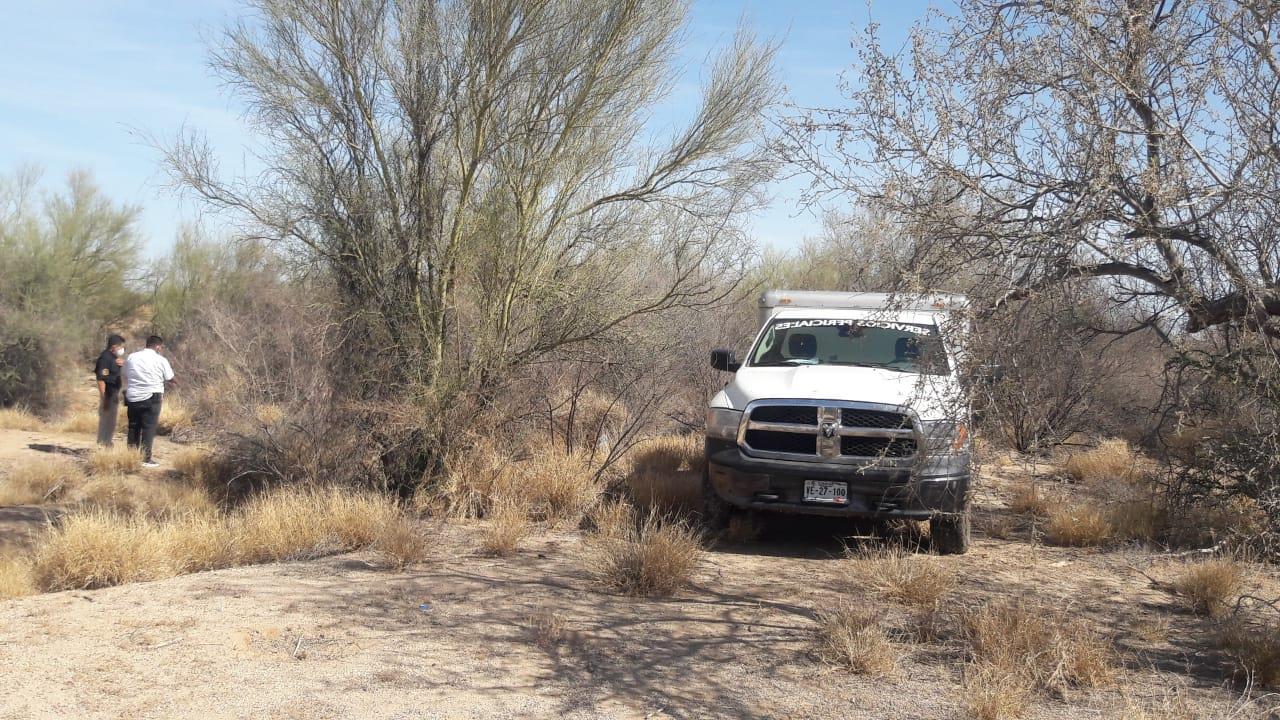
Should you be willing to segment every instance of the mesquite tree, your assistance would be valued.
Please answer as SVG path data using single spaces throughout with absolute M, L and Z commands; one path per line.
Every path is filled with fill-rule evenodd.
M 859 40 L 860 60 L 845 84 L 846 106 L 804 113 L 790 125 L 792 157 L 815 173 L 815 193 L 851 194 L 892 217 L 913 245 L 908 276 L 933 285 L 964 278 L 965 288 L 997 310 L 1054 285 L 1083 283 L 1107 295 L 1112 331 L 1151 329 L 1169 344 L 1168 416 L 1192 446 L 1179 482 L 1200 494 L 1243 494 L 1258 502 L 1280 531 L 1280 187 L 1280 6 L 1271 0 L 958 0 L 954 15 L 935 13 L 915 28 L 901 51 L 886 50 L 874 25 Z
M 598 339 L 638 318 L 717 302 L 732 289 L 751 253 L 739 220 L 760 201 L 760 190 L 775 168 L 761 144 L 762 115 L 776 96 L 771 49 L 742 32 L 706 70 L 701 100 L 682 128 L 656 128 L 647 120 L 677 80 L 675 61 L 685 20 L 683 2 L 671 0 L 251 0 L 252 18 L 227 30 L 213 57 L 213 67 L 248 105 L 248 121 L 262 138 L 264 171 L 248 177 L 225 177 L 204 140 L 187 133 L 165 149 L 176 180 L 216 209 L 239 217 L 248 233 L 280 244 L 300 266 L 322 271 L 334 286 L 341 323 L 335 336 L 346 351 L 344 385 L 367 399 L 417 389 L 482 388 L 510 368 L 546 358 L 561 348 Z
M 958 269 L 983 272 L 979 284 L 1006 303 L 1050 284 L 1083 277 L 1106 278 L 1114 299 L 1166 333 L 1194 333 L 1223 325 L 1280 334 L 1280 129 L 1273 118 L 1280 116 L 1280 6 L 1266 0 L 1219 2 L 1215 0 L 960 0 L 955 16 L 935 15 L 915 28 L 902 53 L 885 50 L 873 25 L 862 39 L 859 64 L 846 86 L 847 107 L 807 113 L 791 126 L 792 151 L 817 174 L 819 191 L 849 191 L 880 206 L 918 240 L 917 265 L 942 278 Z

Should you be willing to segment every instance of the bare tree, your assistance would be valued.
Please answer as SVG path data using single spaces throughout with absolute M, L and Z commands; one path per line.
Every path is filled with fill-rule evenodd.
M 961 269 L 983 273 L 978 282 L 1005 303 L 1050 284 L 1081 277 L 1107 277 L 1115 302 L 1134 309 L 1141 322 L 1167 332 L 1197 332 L 1222 325 L 1280 335 L 1280 285 L 1275 274 L 1280 223 L 1280 71 L 1276 48 L 1280 7 L 1267 0 L 1046 0 L 1032 1 L 960 0 L 955 16 L 934 15 L 915 28 L 901 54 L 883 48 L 874 25 L 866 29 L 859 65 L 845 86 L 849 107 L 805 113 L 791 128 L 791 150 L 818 176 L 817 192 L 851 192 L 884 208 L 921 245 L 914 263 L 944 277 Z
M 324 271 L 336 289 L 350 358 L 378 356 L 384 361 L 355 369 L 351 387 L 368 399 L 415 388 L 484 387 L 507 368 L 601 336 L 639 317 L 718 302 L 733 287 L 751 253 L 739 219 L 756 205 L 775 165 L 760 143 L 763 111 L 776 99 L 771 49 L 741 32 L 707 71 L 701 103 L 688 124 L 660 140 L 645 121 L 676 78 L 674 60 L 686 12 L 680 0 L 252 0 L 253 19 L 227 29 L 212 66 L 249 105 L 249 121 L 265 140 L 264 173 L 251 178 L 224 178 L 206 142 L 186 133 L 165 150 L 177 181 L 213 206 L 243 220 L 249 233 L 282 244 L 295 261 Z

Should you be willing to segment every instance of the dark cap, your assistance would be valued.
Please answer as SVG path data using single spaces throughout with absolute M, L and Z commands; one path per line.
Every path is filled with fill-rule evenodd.
M 114 345 L 124 345 L 125 341 L 125 338 L 117 334 L 112 334 L 107 337 L 107 341 L 106 342 L 108 348 Z

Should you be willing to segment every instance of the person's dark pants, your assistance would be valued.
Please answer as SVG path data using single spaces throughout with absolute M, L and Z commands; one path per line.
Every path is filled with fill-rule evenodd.
M 108 387 L 105 397 L 99 405 L 99 417 L 97 443 L 104 446 L 111 446 L 116 427 L 120 393 L 118 388 L 113 389 Z
M 152 458 L 152 449 L 162 406 L 163 393 L 154 393 L 150 398 L 134 402 L 126 402 L 127 407 L 128 427 L 127 443 L 129 448 L 141 448 L 144 462 L 150 462 Z

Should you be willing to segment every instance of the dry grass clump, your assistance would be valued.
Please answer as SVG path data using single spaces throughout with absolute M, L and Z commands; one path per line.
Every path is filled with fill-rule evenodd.
M 1017 528 L 1017 523 L 1015 519 L 1007 515 L 988 515 L 980 520 L 979 529 L 988 538 L 1000 540 L 1008 540 L 1016 534 Z
M 160 417 L 158 421 L 156 431 L 158 435 L 168 435 L 191 427 L 194 421 L 194 408 L 180 396 L 166 393 L 162 403 Z
M 1168 513 L 1163 503 L 1154 498 L 1123 500 L 1108 508 L 1107 515 L 1108 522 L 1115 530 L 1118 536 L 1126 539 L 1147 542 L 1155 542 L 1165 535 L 1168 524 Z
M 87 458 L 87 464 L 91 471 L 97 474 L 125 474 L 138 472 L 141 468 L 142 457 L 139 450 L 117 443 L 109 447 L 97 447 L 90 452 Z
M 19 407 L 11 407 L 9 408 L 0 408 L 0 430 L 42 431 L 45 426 L 42 420 L 25 408 Z
M 173 456 L 171 460 L 172 469 L 183 479 L 194 484 L 205 484 L 215 479 L 219 473 L 216 458 L 209 448 L 197 444 L 180 448 Z
M 1051 510 L 1044 526 L 1044 539 L 1048 544 L 1071 547 L 1096 547 L 1108 545 L 1115 538 L 1116 532 L 1105 513 L 1095 508 L 1077 505 L 1060 507 Z
M 154 523 L 144 518 L 127 518 L 101 511 L 92 511 L 67 516 L 59 526 L 50 530 L 36 549 L 33 559 L 33 573 L 36 584 L 45 591 L 100 588 L 124 583 L 161 578 L 172 574 Z
M 701 556 L 701 538 L 699 533 L 685 522 L 667 519 L 655 514 L 649 514 L 641 521 L 633 509 L 617 503 L 617 507 L 596 514 L 594 518 L 598 530 L 584 539 L 588 570 L 601 585 L 629 594 L 649 596 L 665 596 L 688 584 Z
M 37 460 L 31 460 L 15 467 L 0 481 L 0 506 L 34 504 L 38 504 L 62 496 L 83 481 L 83 474 L 79 467 L 69 461 L 42 458 Z
M 1040 517 L 1046 517 L 1053 503 L 1053 499 L 1044 494 L 1037 483 L 1031 482 L 1024 482 L 1015 486 L 1008 502 L 1009 507 L 1014 513 L 1025 514 Z
M 1243 566 L 1238 561 L 1228 558 L 1217 558 L 1209 560 L 1187 564 L 1174 580 L 1172 586 L 1184 606 L 1193 613 L 1218 618 L 1229 609 L 1230 603 L 1238 597 L 1244 585 L 1245 577 Z
M 1112 483 L 1117 481 L 1130 482 L 1140 476 L 1143 468 L 1143 459 L 1124 439 L 1109 439 L 1101 441 L 1098 446 L 1086 451 L 1072 454 L 1063 464 L 1063 469 L 1069 477 L 1078 482 L 1103 483 Z
M 1217 638 L 1217 645 L 1231 660 L 1239 671 L 1255 686 L 1275 689 L 1280 687 L 1280 626 L 1273 623 L 1251 624 L 1236 620 L 1223 625 Z
M 427 559 L 429 549 L 426 536 L 416 521 L 406 516 L 399 516 L 389 524 L 385 526 L 371 544 L 371 549 L 382 564 L 397 571 L 402 571 L 409 566 Z
M 631 451 L 630 468 L 626 476 L 626 483 L 635 502 L 642 507 L 650 508 L 666 514 L 688 514 L 696 511 L 702 507 L 702 479 L 705 463 L 703 440 L 698 434 L 660 436 L 644 441 Z
M 518 549 L 519 544 L 530 534 L 532 527 L 527 508 L 522 503 L 506 500 L 498 500 L 487 517 L 488 523 L 483 530 L 481 542 L 481 549 L 484 554 L 500 557 L 506 557 L 514 554 Z
M 568 639 L 567 623 L 563 617 L 554 611 L 541 609 L 527 616 L 525 624 L 531 639 L 538 647 L 548 652 L 563 643 Z
M 328 488 L 285 488 L 257 496 L 246 504 L 232 519 L 242 564 L 250 564 L 274 561 L 308 559 L 364 547 L 374 543 L 385 529 L 400 518 L 401 510 L 386 497 L 373 492 Z
M 652 509 L 665 514 L 689 514 L 700 509 L 703 502 L 702 475 L 688 470 L 661 471 L 647 470 L 634 470 L 627 475 L 625 481 L 631 496 L 639 506 Z
M 389 499 L 376 493 L 335 488 L 289 488 L 262 494 L 232 515 L 190 511 L 160 519 L 140 514 L 126 515 L 97 508 L 70 515 L 43 536 L 33 555 L 32 576 L 35 586 L 45 591 L 97 588 L 128 582 L 156 579 L 189 572 L 278 560 L 306 558 L 369 547 L 389 565 L 401 568 L 426 556 L 426 543 L 415 523 Z
M 872 609 L 846 604 L 831 611 L 821 612 L 817 617 L 818 625 L 814 640 L 816 657 L 819 661 L 846 669 L 853 673 L 881 677 L 889 676 L 897 667 L 898 653 L 886 634 L 882 616 Z
M 885 598 L 920 609 L 936 608 L 944 597 L 956 587 L 955 573 L 936 556 L 911 552 L 900 546 L 893 546 L 888 548 L 852 551 L 847 552 L 859 584 L 871 587 Z
M 589 454 L 582 452 L 568 453 L 544 446 L 524 459 L 513 462 L 510 449 L 497 448 L 490 439 L 477 439 L 470 446 L 453 452 L 445 475 L 439 485 L 415 500 L 415 505 L 434 508 L 441 507 L 448 513 L 458 517 L 472 518 L 485 516 L 499 498 L 519 499 L 527 508 L 531 519 L 555 524 L 577 522 L 597 504 L 601 489 Z
M 1059 696 L 1069 688 L 1097 687 L 1111 682 L 1116 674 L 1116 655 L 1111 645 L 1086 622 L 1069 617 L 1059 610 L 1013 601 L 1005 601 L 986 605 L 963 613 L 962 626 L 974 662 L 996 668 L 992 672 L 1019 674 L 1029 685 Z
M 1034 689 L 1030 681 L 1025 675 L 991 663 L 972 663 L 965 670 L 962 691 L 962 699 L 967 718 L 974 720 L 1010 720 L 1021 717 L 1029 702 Z
M 12 556 L 0 556 L 0 599 L 9 599 L 34 594 L 37 590 L 32 573 L 31 564 L 27 558 Z
M 631 460 L 633 468 L 641 472 L 672 473 L 683 470 L 700 474 L 705 467 L 704 442 L 702 436 L 695 434 L 661 436 L 644 441 L 631 450 Z
M 155 518 L 172 517 L 190 514 L 208 514 L 217 511 L 216 502 L 204 486 L 169 481 L 160 477 L 146 477 L 135 475 L 103 474 L 92 476 L 77 487 L 68 497 L 72 503 L 121 515 L 141 515 Z
M 98 429 L 99 417 L 97 412 L 77 411 L 65 418 L 58 426 L 58 431 L 71 434 L 96 434 Z

